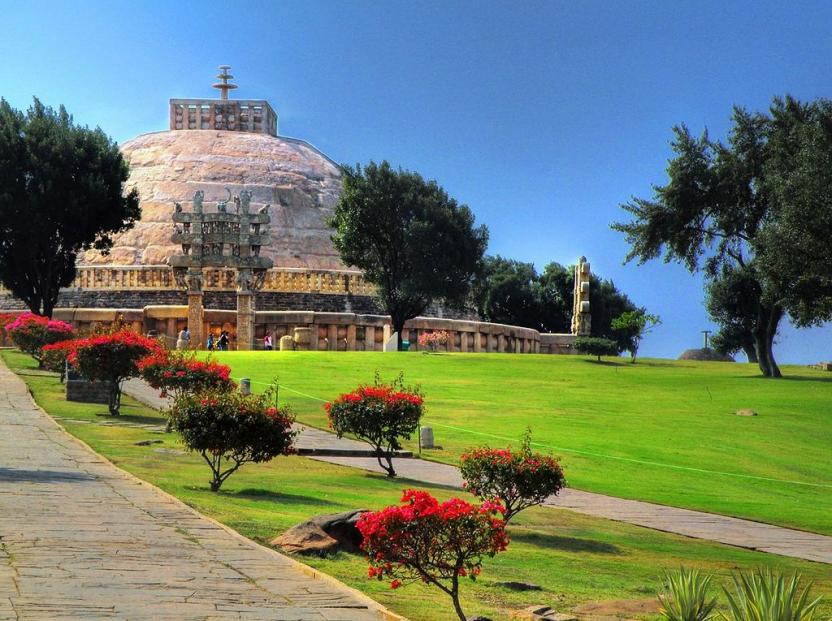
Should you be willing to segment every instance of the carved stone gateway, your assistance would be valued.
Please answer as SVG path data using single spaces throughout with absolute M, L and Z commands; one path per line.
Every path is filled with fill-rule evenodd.
M 200 348 L 204 340 L 203 330 L 203 268 L 227 268 L 236 270 L 237 298 L 237 349 L 252 350 L 254 343 L 255 292 L 262 287 L 267 271 L 273 264 L 272 260 L 259 254 L 262 246 L 269 243 L 268 226 L 270 222 L 269 205 L 264 206 L 255 213 L 251 213 L 251 192 L 244 190 L 234 197 L 229 190 L 227 200 L 217 202 L 215 211 L 204 211 L 204 194 L 202 190 L 195 192 L 192 211 L 186 212 L 178 202 L 173 213 L 174 229 L 171 242 L 181 245 L 182 253 L 169 258 L 177 284 L 188 291 L 188 324 L 193 345 Z

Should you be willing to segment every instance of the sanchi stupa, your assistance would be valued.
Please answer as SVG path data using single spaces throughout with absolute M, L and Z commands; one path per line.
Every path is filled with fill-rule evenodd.
M 79 256 L 76 277 L 70 287 L 62 290 L 53 316 L 72 323 L 83 332 L 100 323 L 125 322 L 138 332 L 162 334 L 172 341 L 183 328 L 189 325 L 193 345 L 202 344 L 206 334 L 228 330 L 233 348 L 249 349 L 261 346 L 267 333 L 275 343 L 288 334 L 297 348 L 318 350 L 383 350 L 392 337 L 389 317 L 383 315 L 374 297 L 374 287 L 356 270 L 342 264 L 331 242 L 327 221 L 338 200 L 341 187 L 339 165 L 306 141 L 279 135 L 277 114 L 266 100 L 229 99 L 229 90 L 237 88 L 224 65 L 216 85 L 220 99 L 170 99 L 168 130 L 140 135 L 120 147 L 131 168 L 127 187 L 138 189 L 142 216 L 133 228 L 117 236 L 110 254 L 103 255 L 93 249 Z M 448 350 L 467 352 L 566 353 L 575 336 L 589 333 L 589 263 L 581 256 L 576 272 L 571 334 L 541 334 L 533 329 L 477 321 L 475 315 L 453 314 L 440 307 L 407 323 L 403 336 L 416 348 L 419 331 L 446 330 L 449 334 Z M 254 287 L 227 260 L 194 262 L 189 275 L 198 275 L 198 284 L 174 266 L 191 252 L 174 215 L 192 212 L 197 206 L 206 213 L 238 213 L 243 199 L 246 214 L 269 213 L 256 254 L 263 268 Z M 240 245 L 232 243 L 201 246 L 205 253 L 219 252 L 222 259 L 239 255 Z M 22 303 L 0 288 L 0 310 L 24 310 Z M 237 318 L 241 291 L 251 302 L 244 310 L 247 320 Z M 226 222 L 223 227 L 240 227 L 223 216 L 207 218 Z M 193 308 L 198 293 L 200 308 Z

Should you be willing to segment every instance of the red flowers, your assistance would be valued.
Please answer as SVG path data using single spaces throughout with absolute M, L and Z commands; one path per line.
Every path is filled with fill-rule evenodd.
M 340 438 L 346 433 L 353 434 L 373 447 L 380 466 L 392 477 L 396 475 L 392 465 L 392 453 L 401 448 L 399 438 L 409 438 L 417 428 L 423 412 L 423 399 L 417 390 L 404 387 L 401 376 L 394 384 L 383 384 L 377 376 L 374 386 L 360 386 L 351 392 L 340 395 L 334 402 L 325 404 L 324 408 L 327 413 L 330 426 Z
M 175 397 L 185 392 L 197 392 L 209 389 L 225 391 L 235 389 L 235 384 L 230 378 L 230 368 L 217 362 L 198 360 L 193 352 L 184 352 L 159 350 L 139 361 L 138 368 L 143 379 L 153 387 L 171 393 Z
M 41 354 L 42 348 L 47 345 L 68 339 L 72 337 L 73 329 L 71 325 L 61 321 L 53 320 L 28 312 L 21 314 L 5 325 L 5 329 L 17 347 L 22 351 L 29 354 L 39 362 L 42 367 Z
M 527 433 L 520 450 L 479 448 L 461 456 L 461 470 L 465 489 L 484 500 L 499 501 L 505 508 L 505 518 L 506 522 L 523 509 L 540 504 L 563 488 L 566 483 L 562 469 L 558 460 L 550 456 L 531 452 L 530 447 L 530 438 Z
M 402 504 L 362 515 L 356 525 L 363 537 L 362 549 L 367 553 L 369 562 L 368 577 L 381 580 L 391 578 L 391 588 L 398 588 L 407 580 L 418 580 L 441 587 L 455 600 L 455 608 L 459 613 L 458 599 L 459 577 L 467 577 L 474 581 L 479 574 L 483 558 L 504 551 L 509 542 L 499 503 L 492 502 L 477 506 L 456 497 L 441 503 L 426 491 L 406 490 L 402 497 Z

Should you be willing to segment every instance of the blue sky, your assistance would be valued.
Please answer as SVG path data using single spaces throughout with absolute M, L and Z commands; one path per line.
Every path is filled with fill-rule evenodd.
M 167 129 L 167 98 L 210 96 L 217 64 L 231 64 L 239 86 L 237 97 L 269 99 L 280 115 L 280 134 L 307 139 L 337 161 L 352 163 L 385 159 L 439 181 L 453 196 L 468 204 L 491 231 L 490 252 L 533 262 L 540 268 L 551 260 L 567 264 L 586 254 L 594 269 L 665 320 L 645 342 L 643 354 L 670 357 L 701 342 L 700 330 L 711 327 L 703 307 L 701 281 L 680 267 L 656 261 L 643 266 L 621 264 L 628 247 L 608 224 L 622 216 L 619 205 L 633 195 L 648 196 L 653 184 L 664 182 L 671 126 L 682 121 L 697 132 L 706 127 L 715 136 L 724 136 L 733 103 L 762 110 L 774 95 L 789 93 L 803 99 L 830 96 L 832 2 L 588 2 L 351 2 L 247 2 L 2 2 L 4 32 L 0 44 L 0 94 L 17 107 L 27 106 L 34 94 L 50 105 L 64 104 L 80 123 L 99 125 L 120 143 L 140 133 Z M 832 358 L 832 329 L 797 331 L 785 327 L 776 351 L 781 362 L 811 362 Z

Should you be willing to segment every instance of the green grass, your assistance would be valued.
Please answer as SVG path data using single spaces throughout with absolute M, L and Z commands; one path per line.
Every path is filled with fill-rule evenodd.
M 612 495 L 707 511 L 832 534 L 832 374 L 806 368 L 784 367 L 785 380 L 763 379 L 755 365 L 642 360 L 634 366 L 623 360 L 595 363 L 583 357 L 503 354 L 469 354 L 277 352 L 223 352 L 215 357 L 233 368 L 233 375 L 267 383 L 277 376 L 286 387 L 280 391 L 281 401 L 293 404 L 300 421 L 323 428 L 327 424 L 321 402 L 289 390 L 328 400 L 362 382 L 371 382 L 377 369 L 386 380 L 404 371 L 406 381 L 420 384 L 426 397 L 427 412 L 423 422 L 434 427 L 436 441 L 444 450 L 425 452 L 429 458 L 454 463 L 465 449 L 484 443 L 501 446 L 518 440 L 528 425 L 539 448 L 561 457 L 571 487 Z M 734 416 L 739 408 L 752 408 L 760 414 L 756 417 Z
M 790 573 L 796 571 L 815 581 L 815 592 L 826 596 L 823 612 L 832 613 L 832 573 L 827 566 L 693 540 L 561 510 L 536 508 L 520 514 L 510 528 L 512 541 L 507 552 L 486 561 L 480 582 L 464 585 L 463 602 L 469 615 L 481 614 L 500 619 L 509 617 L 507 611 L 544 603 L 564 612 L 585 602 L 616 600 L 653 600 L 664 571 L 684 565 L 717 573 L 716 583 L 728 585 L 731 572 L 765 566 Z M 243 466 L 216 495 L 208 490 L 208 470 L 198 457 L 183 452 L 175 436 L 133 428 L 75 423 L 69 419 L 102 423 L 103 406 L 68 403 L 63 398 L 63 388 L 54 375 L 33 372 L 33 360 L 17 352 L 2 351 L 3 359 L 26 380 L 38 403 L 70 431 L 119 466 L 173 494 L 200 511 L 223 522 L 247 536 L 264 543 L 291 526 L 312 515 L 364 507 L 373 509 L 397 502 L 402 489 L 416 484 L 296 457 L 280 458 L 268 464 Z M 453 617 L 448 598 L 437 590 L 414 584 L 392 592 L 386 584 L 366 579 L 366 564 L 360 556 L 339 554 L 334 557 L 301 560 L 361 590 L 392 609 L 416 621 L 443 621 Z M 163 422 L 161 415 L 125 397 L 122 422 Z M 517 593 L 492 584 L 508 580 L 531 581 L 544 587 L 542 592 Z M 459 492 L 421 485 L 443 499 Z M 138 446 L 134 443 L 148 439 L 164 441 L 158 445 Z

